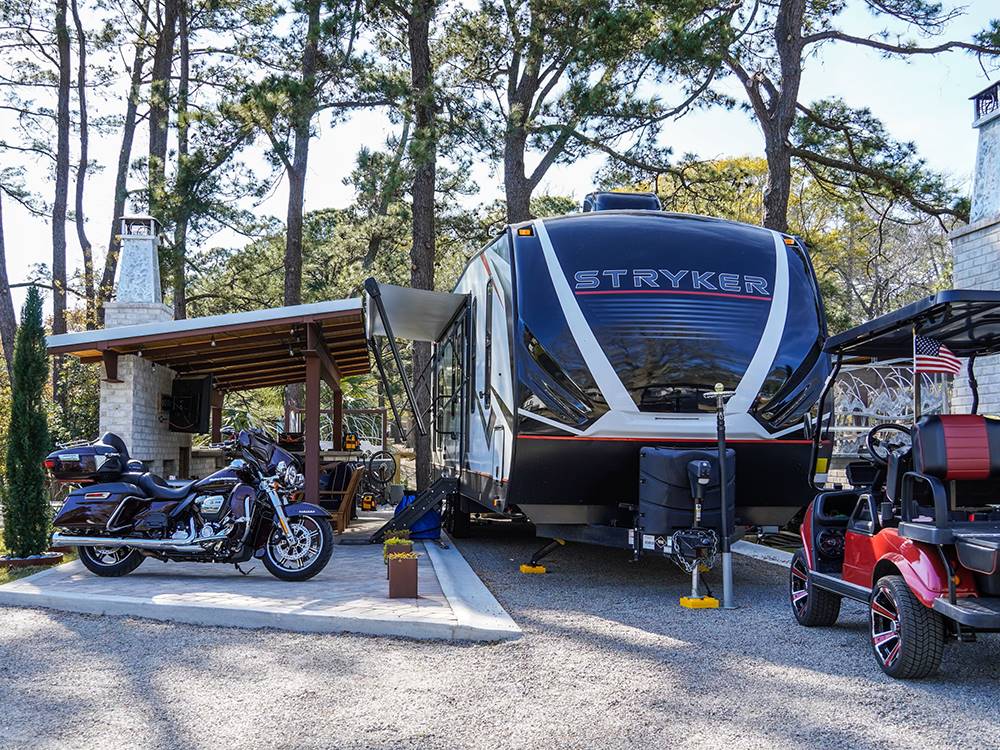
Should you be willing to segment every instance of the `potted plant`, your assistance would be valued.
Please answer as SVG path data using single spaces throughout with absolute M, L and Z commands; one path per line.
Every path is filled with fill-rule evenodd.
M 44 391 L 49 371 L 42 317 L 42 300 L 37 288 L 33 286 L 29 288 L 16 335 L 11 380 L 11 409 L 8 433 L 19 437 L 9 441 L 6 458 L 7 480 L 0 489 L 4 518 L 3 541 L 9 555 L 0 559 L 0 567 L 23 567 L 54 564 L 61 561 L 62 554 L 47 552 L 50 539 L 50 510 L 42 461 L 51 447 L 46 415 Z
M 389 598 L 418 598 L 417 582 L 417 554 L 412 552 L 393 552 L 388 555 L 389 583 Z
M 383 544 L 383 560 L 387 568 L 387 579 L 389 576 L 388 566 L 390 554 L 397 553 L 409 553 L 413 551 L 413 546 L 412 541 L 408 538 L 409 534 L 409 530 L 401 530 L 398 534 L 385 540 Z

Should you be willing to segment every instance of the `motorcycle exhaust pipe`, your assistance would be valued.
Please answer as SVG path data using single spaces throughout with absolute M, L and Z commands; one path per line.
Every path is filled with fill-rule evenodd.
M 204 551 L 204 544 L 220 541 L 227 538 L 227 534 L 219 534 L 203 538 L 199 538 L 193 533 L 184 538 L 160 539 L 140 539 L 121 537 L 109 537 L 79 536 L 63 534 L 57 532 L 53 535 L 52 542 L 53 546 L 93 546 L 117 548 L 126 547 L 143 550 L 198 553 Z

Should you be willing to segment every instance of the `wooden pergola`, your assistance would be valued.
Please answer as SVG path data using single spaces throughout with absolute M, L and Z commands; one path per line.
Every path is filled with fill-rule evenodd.
M 120 356 L 133 355 L 169 368 L 182 378 L 212 377 L 212 440 L 221 440 L 223 397 L 227 393 L 267 387 L 305 384 L 305 416 L 304 423 L 306 498 L 318 502 L 319 488 L 321 380 L 333 390 L 334 448 L 339 450 L 343 424 L 342 379 L 371 371 L 360 298 L 246 312 L 95 330 L 49 337 L 48 350 L 51 355 L 73 355 L 88 363 L 103 363 L 107 381 L 118 382 L 118 363 Z

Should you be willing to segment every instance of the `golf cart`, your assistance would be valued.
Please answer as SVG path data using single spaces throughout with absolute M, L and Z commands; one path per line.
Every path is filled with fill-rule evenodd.
M 820 490 L 806 511 L 801 527 L 802 549 L 794 554 L 790 569 L 790 603 L 797 621 L 806 627 L 831 625 L 837 620 L 843 596 L 865 602 L 870 610 L 869 621 L 872 652 L 882 671 L 895 678 L 921 678 L 937 671 L 947 641 L 972 642 L 977 632 L 1000 632 L 1000 419 L 977 414 L 979 397 L 973 368 L 976 357 L 1000 352 L 1000 292 L 956 290 L 941 292 L 829 339 L 823 348 L 834 356 L 834 367 L 820 400 L 820 424 L 814 435 L 814 466 L 825 473 L 835 409 L 827 402 L 843 366 L 910 358 L 925 373 L 961 368 L 962 357 L 969 376 L 970 414 L 921 414 L 921 376 L 914 372 L 912 424 L 878 423 L 867 432 L 865 458 L 847 465 L 847 484 Z

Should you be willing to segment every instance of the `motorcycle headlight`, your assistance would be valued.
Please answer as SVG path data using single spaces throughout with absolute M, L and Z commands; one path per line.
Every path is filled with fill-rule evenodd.
M 298 474 L 294 465 L 290 465 L 285 469 L 284 480 L 285 484 L 290 487 L 295 487 Z

